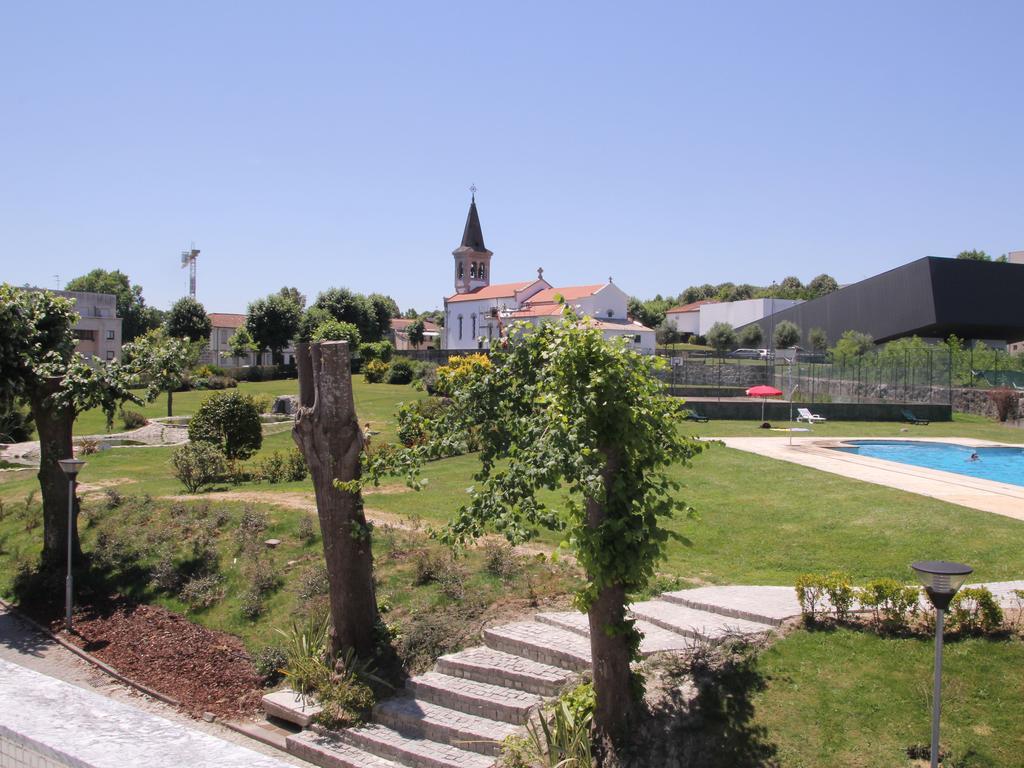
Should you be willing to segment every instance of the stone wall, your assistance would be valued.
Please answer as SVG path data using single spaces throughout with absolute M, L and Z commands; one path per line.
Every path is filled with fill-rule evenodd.
M 674 365 L 658 374 L 662 380 L 675 386 L 694 385 L 736 387 L 744 389 L 769 382 L 772 378 L 771 367 L 761 364 L 748 365 L 736 362 L 707 364 L 703 361 L 685 361 Z

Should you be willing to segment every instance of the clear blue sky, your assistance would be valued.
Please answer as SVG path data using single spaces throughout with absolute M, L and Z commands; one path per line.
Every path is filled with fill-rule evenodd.
M 947 256 L 970 247 L 997 253 L 1024 248 L 1024 59 L 1022 3 L 905 2 L 495 3 L 475 2 L 332 3 L 5 3 L 0 11 L 0 230 L 4 238 L 0 280 L 49 286 L 98 266 L 126 270 L 155 306 L 165 307 L 188 290 L 177 254 L 193 240 L 200 249 L 199 298 L 210 311 L 244 311 L 248 301 L 289 283 L 311 295 L 333 284 L 392 294 L 402 307 L 435 308 L 451 289 L 451 250 L 458 245 L 474 181 L 495 282 L 528 279 L 541 264 L 554 284 L 598 283 L 609 276 L 633 295 L 676 294 L 689 284 L 725 281 L 766 283 L 792 273 L 806 280 L 824 271 L 847 283 L 925 255 Z

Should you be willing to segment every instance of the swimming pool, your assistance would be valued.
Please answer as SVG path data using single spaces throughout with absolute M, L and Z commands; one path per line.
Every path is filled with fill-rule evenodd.
M 852 440 L 835 450 L 906 464 L 939 470 L 1016 485 L 1024 486 L 1024 448 L 1010 447 L 981 447 L 977 448 L 949 443 L 913 441 Z M 969 458 L 976 452 L 979 456 L 974 462 Z

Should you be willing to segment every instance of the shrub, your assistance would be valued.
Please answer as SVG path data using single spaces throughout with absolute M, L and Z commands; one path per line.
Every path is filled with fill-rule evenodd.
M 247 506 L 244 510 L 236 532 L 236 539 L 239 551 L 245 551 L 258 550 L 261 543 L 262 535 L 269 526 L 269 518 L 266 512 Z
M 960 590 L 950 603 L 949 614 L 951 627 L 965 633 L 994 632 L 1001 627 L 1003 620 L 1003 611 L 991 592 L 987 587 L 967 587 Z
M 221 577 L 215 574 L 209 574 L 195 577 L 186 582 L 179 593 L 179 597 L 188 607 L 190 611 L 199 611 L 207 609 L 221 600 L 224 595 L 224 590 Z
M 274 451 L 258 462 L 255 474 L 258 480 L 265 481 L 272 484 L 276 484 L 284 481 L 287 469 L 285 456 L 279 451 Z
M 491 541 L 485 544 L 484 549 L 485 571 L 505 581 L 511 581 L 521 569 L 521 563 L 512 546 L 507 543 Z
M 34 420 L 30 410 L 26 407 L 18 405 L 9 404 L 0 406 L 0 442 L 23 442 L 31 440 L 34 430 Z
M 363 371 L 366 383 L 379 383 L 383 382 L 384 378 L 387 373 L 389 368 L 388 364 L 378 360 L 370 360 L 364 364 Z
M 281 678 L 283 670 L 287 663 L 287 655 L 282 647 L 275 645 L 268 645 L 263 647 L 254 654 L 252 658 L 255 669 L 267 685 L 273 685 Z
M 287 457 L 287 479 L 292 482 L 305 480 L 308 474 L 308 466 L 304 456 L 300 450 L 296 447 L 289 450 Z
M 398 359 L 391 363 L 387 378 L 387 383 L 397 385 L 408 384 L 412 382 L 414 373 L 413 367 L 408 360 Z
M 842 621 L 848 618 L 854 603 L 855 594 L 849 575 L 835 570 L 824 579 L 825 591 L 834 615 L 837 620 Z
M 377 360 L 386 363 L 390 362 L 392 358 L 394 347 L 387 341 L 361 343 L 358 348 L 358 354 L 364 365 L 373 360 Z
M 172 455 L 172 463 L 175 475 L 185 486 L 189 493 L 195 493 L 204 487 L 222 480 L 227 471 L 227 461 L 222 451 L 216 446 L 203 442 L 191 442 L 177 448 Z
M 124 502 L 124 497 L 116 488 L 107 488 L 104 492 L 106 499 L 106 505 L 107 509 L 115 509 L 121 506 Z
M 316 531 L 311 517 L 306 516 L 300 519 L 298 527 L 298 536 L 299 540 L 308 545 L 314 543 L 317 537 Z
M 584 683 L 564 693 L 544 709 L 539 718 L 529 720 L 526 727 L 526 735 L 509 737 L 503 745 L 502 755 L 505 765 L 532 767 L 536 766 L 552 766 L 558 768 L 589 768 L 593 759 L 593 750 L 591 726 L 595 703 L 595 698 L 592 683 Z
M 324 563 L 317 563 L 305 569 L 300 575 L 298 583 L 298 593 L 300 598 L 305 601 L 315 597 L 328 594 L 329 590 L 328 572 Z
M 78 444 L 78 449 L 77 453 L 81 455 L 92 455 L 96 453 L 100 450 L 100 441 L 96 439 L 85 437 L 79 439 Z
M 312 331 L 311 342 L 336 341 L 348 341 L 352 351 L 356 351 L 360 348 L 361 337 L 357 326 L 351 323 L 340 321 L 332 317 L 323 321 Z
M 432 666 L 438 657 L 457 650 L 461 644 L 461 630 L 465 629 L 466 617 L 460 616 L 455 610 L 433 610 L 414 614 L 407 623 L 403 623 L 395 640 L 396 651 L 406 667 L 412 673 L 419 673 Z
M 175 593 L 180 589 L 183 579 L 182 575 L 172 553 L 168 551 L 161 554 L 151 569 L 150 574 L 151 583 L 156 589 L 171 593 Z
M 1016 418 L 1018 414 L 1020 399 L 1020 393 L 1007 388 L 997 388 L 989 391 L 988 396 L 993 403 L 996 409 L 998 418 L 1000 422 L 1005 422 L 1012 418 Z
M 242 616 L 250 621 L 254 621 L 260 617 L 263 613 L 265 608 L 263 595 L 253 589 L 249 589 L 243 593 L 240 601 L 239 610 Z
M 443 556 L 434 554 L 428 551 L 421 551 L 417 557 L 415 564 L 415 584 L 420 585 L 436 583 L 444 594 L 450 598 L 458 600 L 465 596 L 465 575 L 451 556 Z
M 822 608 L 822 604 L 826 594 L 826 588 L 825 579 L 819 575 L 813 574 L 804 574 L 796 579 L 796 589 L 797 597 L 801 607 L 801 612 L 806 620 L 812 622 L 816 621 L 818 614 Z
M 262 446 L 262 432 L 258 409 L 252 398 L 239 392 L 218 392 L 203 401 L 189 423 L 189 438 L 195 442 L 204 442 L 219 447 L 229 459 L 246 459 Z
M 860 605 L 871 610 L 876 624 L 884 621 L 893 626 L 905 628 L 916 614 L 919 607 L 920 590 L 916 587 L 904 585 L 891 578 L 883 578 L 869 581 L 864 588 L 857 591 L 857 600 Z
M 398 433 L 398 438 L 405 446 L 410 447 L 421 444 L 430 437 L 429 423 L 433 420 L 439 418 L 441 414 L 450 404 L 449 400 L 437 397 L 430 397 L 402 404 L 397 411 Z
M 459 389 L 463 381 L 475 375 L 479 372 L 485 372 L 490 370 L 492 366 L 489 357 L 483 354 L 473 354 L 451 358 L 447 364 L 436 369 L 437 382 L 436 387 L 438 393 L 446 396 L 450 396 Z
M 260 414 L 270 413 L 274 403 L 275 398 L 269 394 L 263 393 L 250 395 Z
M 146 425 L 148 421 L 144 415 L 140 412 L 122 407 L 119 412 L 125 430 L 132 430 L 140 428 Z
M 708 331 L 707 338 L 708 342 L 717 352 L 721 353 L 737 347 L 737 340 L 735 330 L 730 324 L 723 322 L 715 322 Z
M 201 377 L 205 378 L 215 376 L 224 377 L 226 372 L 222 367 L 212 364 L 205 364 L 192 369 L 192 377 Z
M 248 580 L 252 591 L 262 597 L 270 594 L 280 588 L 284 582 L 284 578 L 278 569 L 268 560 L 260 558 L 255 561 L 248 574 Z
M 209 376 L 191 379 L 191 387 L 196 390 L 220 390 L 238 387 L 238 383 L 235 378 L 223 376 Z

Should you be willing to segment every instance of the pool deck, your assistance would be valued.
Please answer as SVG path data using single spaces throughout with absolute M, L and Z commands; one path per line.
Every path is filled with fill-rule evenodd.
M 774 459 L 782 460 L 855 479 L 895 488 L 952 503 L 1024 521 L 1024 486 L 1015 485 L 873 458 L 830 449 L 848 440 L 869 439 L 853 436 L 843 438 L 795 437 L 764 438 L 735 437 L 719 438 L 726 446 Z M 912 438 L 889 438 L 885 439 L 958 444 L 970 447 L 1022 447 L 977 439 L 953 437 L 929 438 L 916 436 Z

